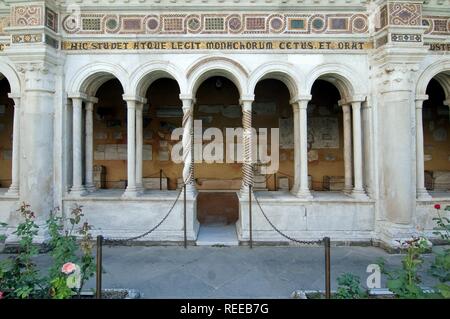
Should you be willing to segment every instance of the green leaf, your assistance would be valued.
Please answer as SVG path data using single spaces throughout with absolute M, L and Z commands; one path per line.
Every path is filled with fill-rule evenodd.
M 393 280 L 388 280 L 387 285 L 390 290 L 393 290 L 398 289 L 402 287 L 402 280 L 398 279 L 391 279 Z
M 439 291 L 442 295 L 444 298 L 449 299 L 450 297 L 450 285 L 448 285 L 443 283 L 436 286 L 439 290 Z

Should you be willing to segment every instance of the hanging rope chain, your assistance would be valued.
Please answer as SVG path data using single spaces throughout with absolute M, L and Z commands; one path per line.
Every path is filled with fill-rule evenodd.
M 157 229 L 168 217 L 173 210 L 180 196 L 183 191 L 183 186 L 178 193 L 176 198 L 166 215 L 163 217 L 161 221 L 152 228 L 144 233 L 140 235 L 123 239 L 119 238 L 104 238 L 104 242 L 106 243 L 113 244 L 122 244 L 126 242 L 134 241 L 144 237 L 148 235 Z
M 258 196 L 253 196 L 258 205 L 258 206 L 264 217 L 269 224 L 278 234 L 287 239 L 296 243 L 301 244 L 309 244 L 307 245 L 316 244 L 322 244 L 323 242 L 323 240 L 322 239 L 313 241 L 299 240 L 289 236 L 285 234 L 274 225 L 267 216 L 261 206 L 257 197 Z

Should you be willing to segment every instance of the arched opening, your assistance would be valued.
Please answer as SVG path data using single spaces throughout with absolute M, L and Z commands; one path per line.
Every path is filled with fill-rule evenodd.
M 93 125 L 94 171 L 93 176 L 94 180 L 94 184 L 97 189 L 125 189 L 127 185 L 127 103 L 122 99 L 123 91 L 121 83 L 116 79 L 110 79 L 103 83 L 96 92 L 95 96 L 98 100 L 94 107 Z
M 160 78 L 152 83 L 149 87 L 146 94 L 147 102 L 143 108 L 143 150 L 142 154 L 143 166 L 143 187 L 146 189 L 176 189 L 180 181 L 180 177 L 182 174 L 183 164 L 177 164 L 172 161 L 170 156 L 172 148 L 178 141 L 171 141 L 172 130 L 182 127 L 182 121 L 183 113 L 181 100 L 179 99 L 180 89 L 177 81 L 169 78 Z
M 426 92 L 428 99 L 423 102 L 422 116 L 423 128 L 424 156 L 425 184 L 425 188 L 430 191 L 437 192 L 446 192 L 450 191 L 450 120 L 449 105 L 445 105 L 446 95 L 443 87 L 437 79 L 433 78 L 429 83 L 427 87 Z M 445 77 L 441 76 L 439 80 L 445 80 L 450 85 L 450 76 Z
M 254 168 L 254 190 L 280 190 L 287 191 L 292 188 L 294 181 L 294 123 L 292 106 L 290 104 L 290 93 L 288 88 L 281 80 L 269 79 L 260 80 L 255 87 L 255 98 L 252 109 L 253 121 L 253 125 L 258 135 L 258 161 Z M 272 146 L 272 129 L 279 129 L 279 143 Z M 265 175 L 261 169 L 264 167 L 272 174 Z M 267 152 L 260 154 L 266 148 L 263 144 L 267 145 Z M 264 140 L 263 135 L 266 134 L 266 138 L 267 144 L 263 142 Z M 267 154 L 267 159 L 261 158 L 261 154 L 264 158 Z M 270 158 L 270 162 L 264 163 Z
M 316 191 L 340 191 L 344 190 L 345 183 L 344 152 L 343 111 L 338 101 L 342 98 L 336 86 L 329 82 L 324 80 L 319 79 L 314 82 L 311 91 L 312 98 L 307 108 L 308 120 L 308 157 L 309 189 Z
M 11 91 L 10 85 L 8 81 L 4 76 L 2 79 L 0 74 L 0 147 L 0 188 L 6 188 L 10 187 L 12 179 L 12 159 L 13 137 L 14 108 L 14 101 L 7 96 Z
M 238 138 L 227 139 L 227 129 L 242 128 L 242 112 L 239 103 L 239 91 L 232 81 L 222 76 L 212 76 L 203 81 L 196 92 L 196 103 L 194 107 L 194 131 L 202 135 L 204 139 L 202 147 L 198 147 L 198 143 L 194 140 L 194 172 L 197 188 L 200 192 L 197 198 L 197 216 L 200 223 L 220 223 L 233 224 L 238 218 L 239 203 L 236 194 L 241 185 L 242 177 L 242 164 L 236 161 L 237 148 L 235 144 L 240 142 Z M 212 142 L 219 142 L 223 136 L 223 143 L 214 149 Z M 211 140 L 204 140 L 208 135 Z M 232 151 L 235 156 L 231 156 Z

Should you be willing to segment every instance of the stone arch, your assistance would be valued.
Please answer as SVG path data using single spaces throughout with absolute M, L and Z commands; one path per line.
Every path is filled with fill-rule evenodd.
M 289 91 L 291 100 L 299 95 L 299 83 L 303 82 L 299 74 L 294 71 L 295 67 L 291 64 L 287 63 L 273 62 L 269 62 L 258 67 L 250 76 L 248 84 L 248 94 L 251 95 L 253 94 L 257 84 L 262 80 L 269 79 L 274 79 L 279 80 L 285 84 Z
M 11 90 L 11 94 L 16 96 L 20 96 L 21 88 L 20 79 L 17 73 L 13 67 L 9 64 L 4 62 L 0 62 L 0 78 L 4 77 L 8 80 Z
M 227 78 L 233 82 L 237 87 L 241 97 L 246 93 L 248 78 L 249 73 L 247 69 L 237 62 L 229 58 L 212 56 L 203 58 L 196 62 L 188 69 L 187 76 L 188 81 L 187 85 L 187 89 L 185 93 L 194 97 L 198 88 L 203 82 L 205 80 L 213 76 L 222 76 Z
M 433 63 L 426 68 L 421 74 L 418 79 L 416 89 L 416 95 L 421 96 L 426 95 L 426 90 L 429 83 L 434 77 L 437 80 L 444 90 L 446 98 L 450 98 L 450 59 L 443 60 L 445 61 L 440 60 Z
M 101 85 L 107 81 L 116 78 L 121 83 L 126 95 L 127 93 L 125 90 L 129 87 L 128 82 L 128 72 L 120 66 L 116 64 L 101 62 L 96 62 L 98 63 L 89 64 L 81 68 L 70 81 L 71 85 L 69 90 L 70 94 L 74 94 L 83 93 L 89 96 L 94 96 Z
M 179 69 L 168 61 L 152 61 L 150 62 L 138 67 L 131 75 L 129 84 L 130 86 L 128 91 L 133 95 L 143 97 L 150 86 L 153 82 L 161 78 L 170 78 L 176 81 L 180 88 L 180 92 L 186 92 L 186 78 Z
M 321 79 L 329 82 L 336 86 L 343 100 L 351 99 L 356 96 L 361 96 L 365 97 L 367 90 L 364 85 L 368 81 L 363 81 L 363 78 L 359 75 L 357 71 L 346 66 L 338 64 L 325 64 L 315 68 L 307 75 L 304 89 L 306 95 L 310 94 L 312 86 L 316 80 Z

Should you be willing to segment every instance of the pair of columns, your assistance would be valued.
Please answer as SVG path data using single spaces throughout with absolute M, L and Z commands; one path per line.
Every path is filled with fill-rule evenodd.
M 194 197 L 197 192 L 195 185 L 194 170 L 194 130 L 193 126 L 194 120 L 193 107 L 194 109 L 193 97 L 186 95 L 179 95 L 183 103 L 183 118 L 182 122 L 183 130 L 182 142 L 183 150 L 183 160 L 184 164 L 183 171 L 183 181 L 186 186 L 186 193 Z M 249 186 L 253 184 L 253 174 L 252 133 L 252 109 L 253 97 L 243 97 L 240 101 L 242 112 L 243 138 L 243 160 L 242 167 L 243 177 L 240 192 L 240 196 L 243 198 L 249 195 Z
M 93 152 L 93 110 L 94 104 L 98 102 L 98 98 L 88 97 L 83 95 L 71 96 L 73 111 L 73 137 L 72 141 L 73 149 L 73 181 L 70 193 L 75 196 L 82 196 L 95 190 L 93 178 L 93 163 L 94 159 Z M 141 98 L 124 96 L 127 106 L 127 175 L 128 182 L 127 187 L 124 193 L 124 197 L 133 197 L 143 190 L 142 183 L 142 160 L 143 138 L 142 112 L 143 106 L 146 100 Z M 83 101 L 85 105 L 85 184 L 83 184 L 82 159 L 83 154 L 82 141 L 83 134 L 82 130 L 83 108 L 82 110 Z
M 127 104 L 127 182 L 127 187 L 123 195 L 125 197 L 134 197 L 140 194 L 143 190 L 143 181 L 142 177 L 143 163 L 143 105 L 147 102 L 145 98 L 125 96 L 123 97 Z
M 93 179 L 93 162 L 94 158 L 93 153 L 93 110 L 94 104 L 98 102 L 98 98 L 84 96 L 84 95 L 71 96 L 73 110 L 72 117 L 73 124 L 72 125 L 73 134 L 72 139 L 72 145 L 73 149 L 72 153 L 73 157 L 73 181 L 70 193 L 75 196 L 81 196 L 89 192 L 95 191 L 95 187 Z M 83 122 L 83 101 L 85 105 L 85 153 L 82 147 L 83 143 L 82 120 Z M 83 152 L 85 156 L 85 184 L 83 184 L 82 160 Z
M 19 196 L 20 172 L 20 111 L 20 96 L 9 93 L 9 98 L 13 99 L 14 103 L 13 133 L 12 150 L 12 181 L 10 186 L 6 194 L 8 196 Z
M 428 99 L 428 95 L 417 95 L 415 101 L 415 106 L 416 114 L 415 112 L 416 122 L 416 193 L 418 199 L 428 200 L 432 198 L 427 191 L 425 187 L 424 160 L 424 145 L 423 122 L 423 102 Z M 450 99 L 444 101 L 444 105 L 450 106 Z
M 362 161 L 362 143 L 361 120 L 361 107 L 362 101 L 356 99 L 355 101 L 341 102 L 343 110 L 344 136 L 344 155 L 345 177 L 345 191 L 352 194 L 354 197 L 365 198 L 366 196 L 363 186 Z M 311 95 L 307 95 L 290 101 L 293 107 L 294 121 L 294 185 L 291 192 L 299 198 L 312 199 L 308 184 L 308 160 L 307 155 L 308 151 L 307 146 L 307 105 L 311 99 Z M 352 143 L 354 147 L 352 155 Z M 353 174 L 354 176 L 354 187 L 353 184 Z M 352 141 L 352 134 L 353 136 L 353 144 Z

